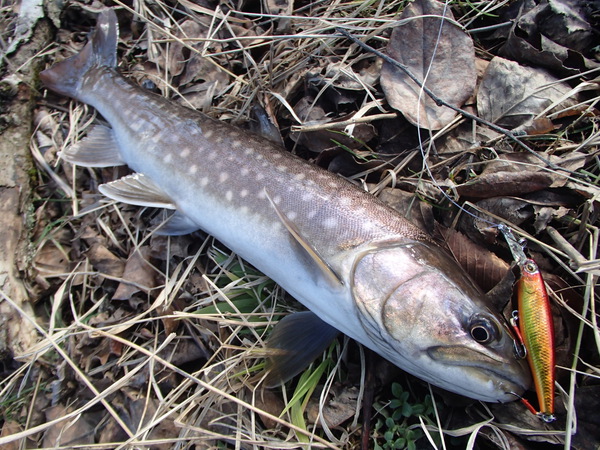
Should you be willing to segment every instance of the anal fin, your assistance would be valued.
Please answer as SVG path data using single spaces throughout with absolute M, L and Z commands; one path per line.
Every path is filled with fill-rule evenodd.
M 322 320 L 315 314 L 309 311 L 305 311 L 288 315 L 278 323 L 273 330 L 267 342 L 270 355 L 267 360 L 267 375 L 265 381 L 266 387 L 273 387 L 292 378 L 303 370 L 321 354 L 325 351 L 340 332 Z
M 122 165 L 126 165 L 121 156 L 113 130 L 107 126 L 101 125 L 95 125 L 85 138 L 76 144 L 68 148 L 59 154 L 62 159 L 73 164 L 86 167 L 109 167 Z
M 170 209 L 176 209 L 176 206 L 169 196 L 148 177 L 140 173 L 131 174 L 115 181 L 100 185 L 98 189 L 105 196 L 115 200 L 130 204 L 141 206 L 156 207 Z

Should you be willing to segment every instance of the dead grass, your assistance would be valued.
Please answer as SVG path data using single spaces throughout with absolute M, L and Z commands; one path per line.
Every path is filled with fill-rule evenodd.
M 18 359 L 22 366 L 0 382 L 0 402 L 4 423 L 0 444 L 20 448 L 358 448 L 360 441 L 360 409 L 365 387 L 366 360 L 338 343 L 329 353 L 325 387 L 316 406 L 321 412 L 330 401 L 332 384 L 357 384 L 359 392 L 353 417 L 330 429 L 309 421 L 304 429 L 292 412 L 280 413 L 293 396 L 293 385 L 274 394 L 261 388 L 265 338 L 273 322 L 296 307 L 276 285 L 209 237 L 163 238 L 150 232 L 163 218 L 158 212 L 107 202 L 96 192 L 98 183 L 124 174 L 123 169 L 78 170 L 58 159 L 55 153 L 78 141 L 97 117 L 89 107 L 50 96 L 41 107 L 31 148 L 39 169 L 35 202 L 34 251 L 28 282 L 36 317 L 19 312 L 36 326 L 41 340 Z M 191 2 L 137 2 L 138 10 L 115 1 L 136 30 L 122 30 L 120 48 L 121 70 L 139 82 L 152 82 L 162 94 L 221 119 L 241 124 L 251 117 L 250 107 L 259 102 L 278 123 L 289 148 L 324 165 L 330 157 L 311 153 L 288 136 L 331 126 L 328 122 L 308 123 L 294 109 L 308 80 L 318 80 L 311 89 L 307 112 L 339 87 L 344 78 L 363 86 L 358 107 L 340 106 L 340 128 L 395 118 L 396 114 L 352 67 L 368 68 L 373 58 L 333 32 L 338 26 L 373 45 L 383 46 L 406 2 L 319 2 L 291 11 L 250 13 L 221 8 L 215 11 Z M 562 158 L 567 152 L 582 151 L 591 157 L 577 172 L 585 177 L 550 168 L 544 170 L 565 181 L 562 191 L 580 196 L 567 213 L 550 222 L 552 228 L 535 231 L 533 216 L 519 226 L 488 211 L 487 220 L 507 223 L 528 241 L 543 265 L 564 282 L 553 285 L 552 299 L 565 324 L 564 364 L 559 366 L 558 425 L 545 428 L 515 403 L 508 405 L 470 405 L 453 409 L 445 395 L 432 392 L 437 409 L 432 422 L 422 418 L 421 427 L 439 449 L 450 447 L 447 436 L 467 436 L 462 442 L 472 449 L 476 438 L 490 440 L 497 448 L 511 448 L 515 435 L 524 442 L 531 436 L 568 447 L 575 431 L 591 439 L 579 421 L 589 410 L 584 397 L 576 401 L 579 388 L 596 395 L 600 338 L 596 309 L 596 281 L 598 274 L 598 135 L 596 90 L 559 131 L 524 139 L 535 151 Z M 355 164 L 350 177 L 377 195 L 392 186 L 409 190 L 412 196 L 446 208 L 434 212 L 447 226 L 459 221 L 440 189 L 471 212 L 480 211 L 482 207 L 465 203 L 448 174 L 478 176 L 489 162 L 471 158 L 475 151 L 489 150 L 490 161 L 515 144 L 494 136 L 478 148 L 449 153 L 434 153 L 458 128 L 466 126 L 463 119 L 396 154 L 374 154 L 367 146 L 355 145 L 352 150 L 375 161 L 364 165 Z M 497 1 L 462 4 L 456 21 L 468 27 L 507 2 Z M 55 57 L 64 57 L 67 38 L 82 36 L 62 30 Z M 184 71 L 194 63 L 194 54 L 203 59 L 201 80 Z M 70 11 L 83 17 L 96 8 L 74 2 Z M 187 35 L 186 19 L 201 24 L 198 35 Z M 598 88 L 595 82 L 573 82 L 579 91 Z M 539 161 L 514 161 L 524 171 L 540 165 Z M 70 30 L 88 31 L 67 19 Z M 348 360 L 360 376 L 349 376 Z M 421 166 L 422 154 L 428 154 L 428 167 Z M 114 298 L 121 288 L 126 293 L 120 301 Z M 142 263 L 132 267 L 135 254 Z

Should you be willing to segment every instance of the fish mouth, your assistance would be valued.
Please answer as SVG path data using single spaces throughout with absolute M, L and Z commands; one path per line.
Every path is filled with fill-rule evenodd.
M 531 383 L 531 376 L 526 361 L 513 357 L 509 358 L 490 352 L 483 352 L 459 346 L 432 346 L 427 351 L 428 355 L 437 362 L 466 370 L 469 374 L 470 379 L 479 380 L 481 385 L 486 387 L 485 392 L 481 391 L 477 397 L 481 400 L 489 402 L 508 402 L 518 399 L 514 394 L 520 395 L 528 389 Z M 473 388 L 476 383 L 471 383 L 467 387 L 462 379 L 461 387 Z

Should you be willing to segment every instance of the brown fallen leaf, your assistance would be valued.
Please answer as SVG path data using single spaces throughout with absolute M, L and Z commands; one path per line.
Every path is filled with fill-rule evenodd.
M 517 11 L 519 15 L 505 18 L 513 21 L 514 26 L 510 28 L 506 41 L 499 50 L 500 55 L 529 65 L 546 67 L 554 72 L 564 75 L 572 75 L 598 67 L 598 63 L 589 57 L 594 54 L 592 49 L 597 43 L 597 31 L 594 23 L 594 8 L 588 0 L 576 0 L 562 1 L 556 0 L 536 2 L 529 0 L 520 0 L 511 6 L 511 11 Z
M 114 277 L 121 277 L 123 273 L 125 265 L 123 261 L 102 244 L 98 243 L 94 243 L 87 252 L 87 256 L 95 270 L 101 274 L 105 274 Z
M 452 22 L 454 19 L 450 10 L 442 3 L 432 0 L 417 0 L 406 7 L 399 18 L 401 25 L 394 28 L 387 49 L 389 56 L 406 66 L 416 78 L 422 82 L 436 95 L 448 103 L 460 107 L 474 93 L 476 82 L 474 47 L 470 36 Z M 420 128 L 431 129 L 441 129 L 455 118 L 457 113 L 452 109 L 442 106 L 437 106 L 404 71 L 384 61 L 381 73 L 381 85 L 389 104 L 400 111 L 412 123 Z M 445 16 L 444 22 L 440 19 Z
M 520 126 L 535 126 L 538 114 L 545 113 L 541 117 L 561 109 L 576 105 L 577 101 L 568 95 L 571 89 L 569 85 L 555 78 L 542 69 L 522 66 L 517 63 L 496 56 L 488 66 L 480 86 L 477 98 L 477 107 L 481 117 L 506 128 L 516 128 Z
M 511 172 L 505 171 L 493 173 L 485 173 L 466 183 L 460 185 L 456 187 L 456 191 L 462 196 L 474 198 L 487 198 L 501 196 L 506 196 L 524 194 L 541 190 L 551 186 L 553 182 L 553 177 L 547 173 L 534 171 Z
M 506 274 L 511 266 L 492 252 L 468 239 L 465 235 L 455 230 L 449 228 L 439 230 L 444 237 L 446 244 L 457 261 L 481 288 L 486 292 L 490 290 L 500 282 Z
M 0 438 L 6 437 L 20 432 L 22 431 L 20 424 L 14 420 L 8 420 L 3 423 L 0 433 Z M 5 450 L 19 450 L 21 447 L 19 440 L 17 440 L 12 442 L 4 444 L 2 448 Z
M 308 421 L 319 425 L 322 419 L 330 429 L 338 426 L 347 420 L 353 417 L 356 412 L 358 397 L 358 388 L 354 386 L 348 387 L 337 384 L 332 387 L 331 395 L 321 409 L 319 405 L 320 399 L 320 392 L 316 392 L 309 401 L 306 409 Z
M 134 294 L 141 290 L 146 292 L 156 286 L 156 282 L 155 277 L 156 271 L 149 262 L 150 250 L 149 246 L 144 246 L 133 252 L 125 264 L 124 271 L 122 277 L 122 281 L 117 288 L 112 300 L 127 300 Z
M 66 419 L 55 424 L 48 428 L 45 432 L 42 445 L 46 448 L 69 447 L 80 445 L 84 446 L 94 443 L 94 434 L 95 422 L 92 418 L 90 413 L 85 413 L 70 419 Z M 49 407 L 46 411 L 46 419 L 48 422 L 64 416 L 70 412 L 72 408 L 61 405 Z

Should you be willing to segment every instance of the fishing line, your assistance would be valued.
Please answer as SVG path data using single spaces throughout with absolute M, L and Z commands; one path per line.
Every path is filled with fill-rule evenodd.
M 452 198 L 441 186 L 434 177 L 427 160 L 431 147 L 435 144 L 431 137 L 431 130 L 428 129 L 430 137 L 427 153 L 425 150 L 420 130 L 421 118 L 421 107 L 417 107 L 417 113 L 418 141 L 419 149 L 423 159 L 422 169 L 427 172 L 431 181 L 442 195 L 453 205 L 462 211 L 476 219 L 484 222 L 495 228 L 500 228 L 502 224 L 497 223 L 475 214 L 469 211 Z M 431 55 L 430 62 L 419 89 L 418 103 L 420 106 L 425 92 L 425 86 L 428 78 L 433 66 L 433 62 L 435 58 L 441 38 L 442 31 L 446 21 L 446 15 L 448 8 L 448 0 L 445 0 L 436 41 L 433 51 Z M 424 101 L 423 108 L 426 108 Z

